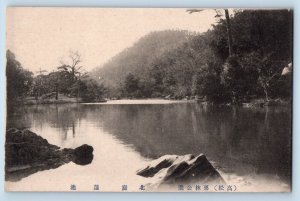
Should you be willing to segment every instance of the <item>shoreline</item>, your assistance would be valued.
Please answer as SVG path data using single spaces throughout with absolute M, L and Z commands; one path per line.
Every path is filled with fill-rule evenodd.
M 67 99 L 63 99 L 55 100 L 57 99 L 35 100 L 31 100 L 19 101 L 16 103 L 11 104 L 11 106 L 28 105 L 38 105 L 61 104 L 83 104 L 87 105 L 100 104 L 106 104 L 110 105 L 117 104 L 158 104 L 181 103 L 196 103 L 204 105 L 219 106 L 238 106 L 252 108 L 250 107 L 255 107 L 278 106 L 287 106 L 292 104 L 291 100 L 279 99 L 271 99 L 267 101 L 263 99 L 253 99 L 248 101 L 236 103 L 235 104 L 231 103 L 216 103 L 195 99 L 183 98 L 185 99 L 170 99 L 158 97 L 156 98 L 138 98 L 130 99 L 126 98 L 118 99 L 105 99 L 98 101 L 88 102 L 80 100 L 77 100 L 73 98 Z

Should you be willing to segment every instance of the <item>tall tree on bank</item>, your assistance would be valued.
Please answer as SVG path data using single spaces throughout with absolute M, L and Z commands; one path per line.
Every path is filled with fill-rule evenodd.
M 239 77 L 242 77 L 243 71 L 244 70 L 238 66 L 240 65 L 236 66 L 232 65 L 232 63 L 238 64 L 237 58 L 235 56 L 234 58 L 233 43 L 232 30 L 230 17 L 228 9 L 224 9 L 226 22 L 227 37 L 228 51 L 228 56 L 225 63 L 223 67 L 222 79 L 219 80 L 224 82 L 218 84 L 221 85 L 219 86 L 223 85 L 227 86 L 228 90 L 232 92 L 231 93 L 232 102 L 235 103 L 237 102 L 237 97 L 241 95 L 242 89 L 241 91 L 242 86 L 238 85 L 242 82 L 236 81 L 236 79 L 240 80 Z M 215 18 L 221 19 L 223 15 L 220 9 L 214 9 L 216 13 Z M 190 9 L 186 11 L 190 13 L 189 14 L 196 12 L 201 12 L 204 10 L 200 9 Z
M 78 100 L 79 96 L 80 98 L 81 79 L 83 79 L 87 77 L 87 72 L 85 72 L 81 69 L 84 67 L 80 65 L 82 61 L 81 59 L 81 55 L 77 52 L 79 51 L 72 52 L 74 51 L 70 51 L 69 57 L 69 62 L 61 61 L 62 66 L 58 67 L 58 71 L 59 70 L 66 75 L 64 76 L 67 77 L 70 79 L 69 81 L 72 86 L 69 89 L 71 93 L 76 94 Z
M 69 73 L 71 76 L 71 82 L 73 83 L 77 80 L 79 76 L 83 76 L 82 74 L 82 70 L 83 66 L 80 66 L 81 61 L 82 63 L 81 56 L 78 52 L 79 51 L 72 52 L 74 51 L 70 51 L 69 57 L 68 57 L 70 61 L 68 62 L 60 60 L 61 66 L 57 68 L 60 70 Z
M 229 13 L 228 9 L 224 9 L 225 11 L 226 22 L 227 26 L 226 25 L 227 30 L 228 42 L 228 46 L 229 56 L 230 58 L 233 54 L 233 50 L 232 48 L 233 44 L 232 46 L 233 41 L 232 36 L 231 24 L 230 20 Z
M 228 55 L 229 57 L 233 55 L 233 42 L 232 31 L 230 17 L 228 9 L 224 9 L 225 13 L 226 23 L 227 32 L 228 44 Z M 190 14 L 197 12 L 201 12 L 205 10 L 203 9 L 189 9 L 186 11 Z M 222 15 L 219 10 L 220 9 L 214 9 L 216 12 L 217 13 L 215 17 L 218 18 L 220 18 Z
M 7 60 L 6 68 L 7 84 L 7 101 L 8 105 L 20 101 L 26 96 L 29 94 L 33 80 L 33 73 L 23 68 L 20 62 L 16 60 L 14 53 L 13 53 L 9 50 L 8 49 L 6 54 Z

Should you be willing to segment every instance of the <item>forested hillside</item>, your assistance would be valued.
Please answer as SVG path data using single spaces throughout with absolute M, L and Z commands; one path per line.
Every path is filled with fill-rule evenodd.
M 228 51 L 228 40 L 227 23 L 225 19 L 220 17 L 218 22 L 211 30 L 201 34 L 189 33 L 185 31 L 166 31 L 150 33 L 139 40 L 131 47 L 121 52 L 104 65 L 89 74 L 106 85 L 110 90 L 109 96 L 115 96 L 137 98 L 160 97 L 180 98 L 196 96 L 212 102 L 234 102 L 245 101 L 251 98 L 263 98 L 267 101 L 271 98 L 289 98 L 291 94 L 291 77 L 281 75 L 282 69 L 292 62 L 293 34 L 293 13 L 289 10 L 245 10 L 236 12 L 230 19 L 232 38 L 232 56 Z
M 143 37 L 132 46 L 124 50 L 114 57 L 107 63 L 91 72 L 90 75 L 96 79 L 104 81 L 107 86 L 112 87 L 118 87 L 125 80 L 125 76 L 130 73 L 140 77 L 146 74 L 144 72 L 150 70 L 154 61 L 160 58 L 166 52 L 173 51 L 179 47 L 184 43 L 188 41 L 189 33 L 185 31 L 176 31 L 166 30 L 168 31 L 153 32 Z

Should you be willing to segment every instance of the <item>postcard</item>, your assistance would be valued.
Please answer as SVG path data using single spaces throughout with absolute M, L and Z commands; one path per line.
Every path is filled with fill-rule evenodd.
M 292 188 L 292 103 L 293 39 L 293 10 L 289 8 L 272 9 L 268 8 L 122 8 L 38 7 L 8 7 L 6 31 L 6 127 L 5 150 L 5 191 L 119 192 L 193 192 L 197 193 L 212 192 L 291 192 Z

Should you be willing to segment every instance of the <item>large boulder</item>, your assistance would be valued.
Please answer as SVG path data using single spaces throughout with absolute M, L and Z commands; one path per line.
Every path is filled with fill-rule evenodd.
M 166 155 L 159 158 L 153 161 L 146 167 L 137 171 L 137 174 L 144 177 L 152 177 L 155 183 L 149 185 L 156 186 L 178 184 L 192 184 L 201 182 L 207 184 L 211 183 L 224 184 L 225 182 L 221 175 L 219 173 L 207 159 L 205 155 L 201 154 L 199 156 L 195 157 L 192 155 L 176 156 L 178 155 Z
M 71 149 L 67 148 L 62 149 L 55 145 L 50 144 L 47 140 L 36 134 L 28 130 L 20 130 L 13 128 L 6 130 L 5 157 L 5 179 L 8 180 L 15 181 L 34 173 L 43 170 L 56 168 L 64 164 L 68 163 L 72 161 L 77 164 L 81 165 L 85 165 L 91 163 L 93 159 L 93 147 L 85 144 L 75 149 Z

